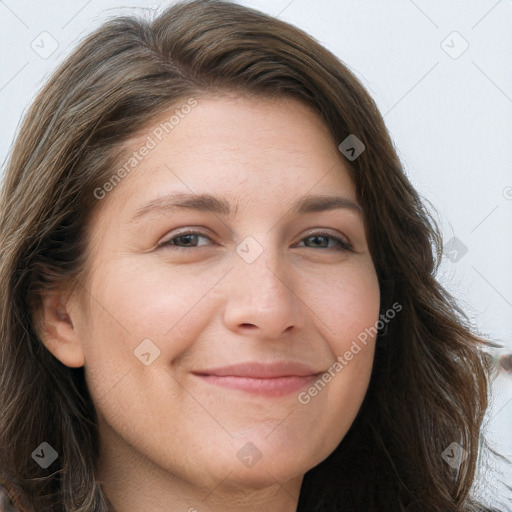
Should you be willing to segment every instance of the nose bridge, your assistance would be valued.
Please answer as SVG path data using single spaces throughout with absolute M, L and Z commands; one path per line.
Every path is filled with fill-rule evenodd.
M 267 242 L 259 251 L 254 241 L 248 240 L 239 244 L 237 251 L 241 261 L 236 262 L 239 268 L 240 283 L 246 289 L 248 297 L 253 297 L 253 299 L 259 303 L 260 309 L 265 309 L 266 304 L 269 307 L 282 300 L 286 300 L 290 290 L 286 282 L 287 278 L 286 273 L 282 271 L 285 267 L 278 249 L 270 241 L 271 237 L 266 237 Z M 243 251 L 249 247 L 249 252 L 244 254 Z
M 286 276 L 281 271 L 283 267 L 276 254 L 272 255 L 264 251 L 258 260 L 249 265 L 241 265 L 243 268 L 241 272 L 248 289 L 248 296 L 253 298 L 259 305 L 260 309 L 271 308 L 281 301 L 289 299 L 290 289 L 286 282 Z
M 300 328 L 303 316 L 300 310 L 300 303 L 293 290 L 294 283 L 283 256 L 276 244 L 271 242 L 271 236 L 265 236 L 266 244 L 261 244 L 253 238 L 249 237 L 240 243 L 236 250 L 235 266 L 227 299 L 225 315 L 227 326 L 234 330 L 249 328 L 253 330 L 257 328 L 262 336 L 271 337 L 278 337 L 293 326 Z

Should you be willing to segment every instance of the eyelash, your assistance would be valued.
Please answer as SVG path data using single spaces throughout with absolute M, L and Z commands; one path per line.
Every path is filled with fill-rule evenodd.
M 193 235 L 200 236 L 211 240 L 211 238 L 203 233 L 194 230 L 190 230 L 178 234 L 166 241 L 159 244 L 159 248 L 171 248 L 171 250 L 178 250 L 188 252 L 198 249 L 201 246 L 191 247 L 182 247 L 170 242 L 172 242 L 178 238 Z M 319 232 L 310 234 L 302 239 L 301 241 L 308 239 L 308 238 L 321 237 L 330 239 L 336 241 L 337 248 L 329 247 L 322 247 L 318 248 L 330 251 L 353 251 L 352 245 L 340 238 L 333 236 L 327 233 Z

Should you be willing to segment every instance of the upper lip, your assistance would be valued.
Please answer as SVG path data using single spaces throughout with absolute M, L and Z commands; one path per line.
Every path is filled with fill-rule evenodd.
M 274 378 L 292 376 L 309 376 L 321 373 L 308 364 L 290 361 L 290 362 L 263 363 L 259 362 L 249 362 L 192 372 L 198 375 L 224 376 L 228 376 L 252 378 Z

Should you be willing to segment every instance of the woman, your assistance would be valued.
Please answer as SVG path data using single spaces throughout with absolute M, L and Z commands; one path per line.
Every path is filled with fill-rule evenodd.
M 470 331 L 463 313 L 434 277 L 441 245 L 438 231 L 402 170 L 380 114 L 366 91 L 341 62 L 302 31 L 254 10 L 221 1 L 195 1 L 176 4 L 151 22 L 125 17 L 109 21 L 87 38 L 54 74 L 28 113 L 14 147 L 3 186 L 1 217 L 1 465 L 5 483 L 35 510 L 72 511 L 233 511 L 461 511 L 484 510 L 470 493 L 478 463 L 481 421 L 487 405 L 489 366 L 482 350 L 487 344 Z

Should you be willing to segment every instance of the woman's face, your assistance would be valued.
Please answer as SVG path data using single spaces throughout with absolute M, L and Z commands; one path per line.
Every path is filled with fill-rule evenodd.
M 375 341 L 370 335 L 357 351 L 353 342 L 379 319 L 379 286 L 367 243 L 361 209 L 341 154 L 317 115 L 293 99 L 203 98 L 167 132 L 161 128 L 172 112 L 128 146 L 141 157 L 134 169 L 101 200 L 90 225 L 89 276 L 70 309 L 74 332 L 83 352 L 87 383 L 99 417 L 102 457 L 129 460 L 211 489 L 224 479 L 238 486 L 263 486 L 268 483 L 293 481 L 327 457 L 343 438 L 358 412 L 369 382 Z

